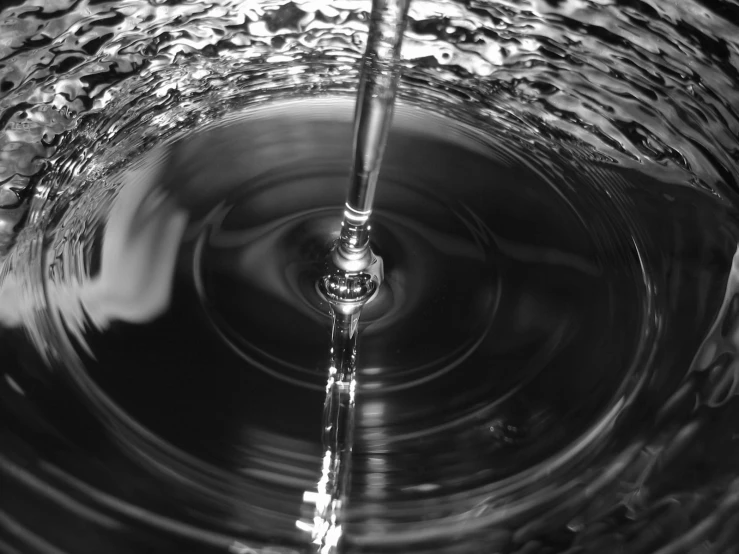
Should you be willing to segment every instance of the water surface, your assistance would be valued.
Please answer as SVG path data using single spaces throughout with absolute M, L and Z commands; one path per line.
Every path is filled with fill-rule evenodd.
M 398 113 L 380 178 L 372 246 L 385 259 L 386 283 L 363 315 L 357 398 L 357 439 L 345 544 L 347 552 L 585 552 L 601 549 L 632 552 L 733 551 L 737 526 L 736 271 L 737 33 L 735 3 L 498 2 L 469 5 L 415 1 L 411 8 Z M 321 466 L 320 433 L 330 316 L 315 286 L 320 260 L 336 233 L 349 168 L 352 98 L 365 35 L 367 3 L 280 3 L 26 2 L 0 11 L 0 95 L 3 266 L 0 272 L 1 369 L 0 466 L 7 491 L 0 500 L 0 551 L 307 552 Z

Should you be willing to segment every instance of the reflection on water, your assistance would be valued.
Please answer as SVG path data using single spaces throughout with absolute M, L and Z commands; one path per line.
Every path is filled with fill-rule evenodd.
M 382 173 L 372 245 L 385 262 L 385 284 L 362 316 L 352 494 L 345 532 L 347 552 L 734 552 L 739 524 L 737 460 L 737 167 L 739 32 L 734 2 L 669 2 L 503 1 L 470 5 L 416 0 L 411 8 L 398 120 Z M 321 422 L 330 316 L 315 283 L 337 228 L 349 164 L 351 99 L 365 38 L 367 2 L 73 2 L 7 3 L 0 13 L 0 246 L 4 252 L 0 280 L 0 551 L 308 553 L 322 464 Z

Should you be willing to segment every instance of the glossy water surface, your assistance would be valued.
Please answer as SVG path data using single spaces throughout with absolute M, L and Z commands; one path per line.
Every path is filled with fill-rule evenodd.
M 346 552 L 735 552 L 739 515 L 736 298 L 739 276 L 737 252 L 737 8 L 734 2 L 423 2 L 411 4 L 400 98 L 377 192 L 371 247 L 385 260 L 385 283 L 362 314 L 357 372 L 355 448 L 344 542 Z M 0 13 L 0 166 L 3 263 L 0 273 L 0 552 L 310 552 L 322 471 L 321 422 L 331 317 L 315 285 L 339 223 L 349 169 L 353 99 L 369 4 L 361 2 L 53 2 L 8 4 Z

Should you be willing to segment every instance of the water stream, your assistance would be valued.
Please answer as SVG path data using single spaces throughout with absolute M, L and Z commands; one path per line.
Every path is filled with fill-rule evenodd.
M 350 493 L 351 459 L 354 432 L 357 352 L 359 322 L 364 305 L 376 297 L 384 276 L 382 258 L 373 253 L 370 244 L 370 220 L 381 163 L 391 126 L 396 94 L 400 76 L 400 60 L 402 41 L 408 21 L 409 0 L 374 0 L 370 16 L 367 46 L 363 57 L 354 115 L 352 159 L 347 196 L 338 240 L 327 257 L 327 270 L 317 284 L 330 306 L 332 320 L 329 371 L 323 421 L 324 464 L 318 490 L 312 535 L 321 552 L 327 554 L 341 549 L 342 521 Z

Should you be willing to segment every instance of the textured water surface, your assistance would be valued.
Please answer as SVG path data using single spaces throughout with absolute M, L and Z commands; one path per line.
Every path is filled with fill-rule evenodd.
M 739 272 L 737 211 L 739 5 L 733 2 L 447 2 L 414 0 L 403 52 L 404 70 L 395 122 L 380 178 L 371 240 L 385 262 L 385 283 L 362 315 L 353 473 L 344 535 L 346 552 L 735 552 L 739 525 L 737 307 Z M 331 317 L 315 285 L 338 229 L 350 162 L 352 105 L 369 12 L 368 2 L 38 2 L 6 2 L 0 13 L 0 218 L 0 552 L 310 552 L 322 476 L 321 413 L 326 384 Z

